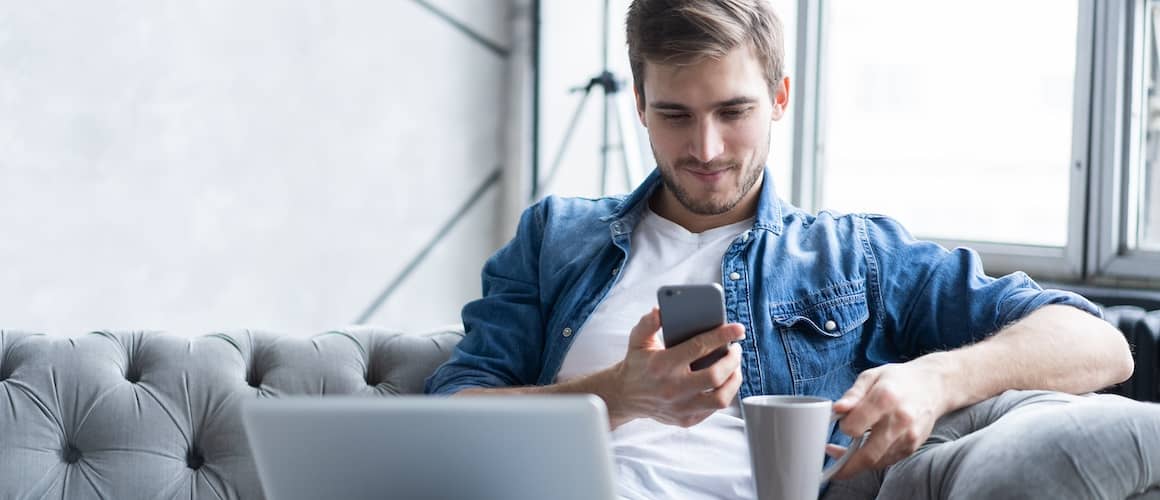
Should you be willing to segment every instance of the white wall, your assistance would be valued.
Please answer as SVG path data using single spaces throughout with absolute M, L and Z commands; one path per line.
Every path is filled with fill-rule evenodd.
M 298 0 L 232 1 L 87 2 L 75 1 L 0 3 L 0 289 L 0 328 L 74 334 L 94 329 L 164 329 L 189 335 L 238 326 L 305 335 L 352 322 L 502 160 L 505 60 L 466 37 L 412 1 L 357 0 L 319 3 Z M 479 294 L 479 267 L 497 245 L 498 186 L 492 189 L 370 322 L 410 330 L 456 322 L 461 304 Z M 507 1 L 433 0 L 434 4 L 501 45 L 507 44 Z

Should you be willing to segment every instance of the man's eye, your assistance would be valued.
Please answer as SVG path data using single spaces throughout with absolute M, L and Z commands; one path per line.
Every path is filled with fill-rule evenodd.
M 727 119 L 739 119 L 745 116 L 749 111 L 748 107 L 745 109 L 727 109 L 722 112 L 723 117 Z
M 662 114 L 662 116 L 665 120 L 672 121 L 680 121 L 688 118 L 690 116 L 687 114 L 682 114 Z

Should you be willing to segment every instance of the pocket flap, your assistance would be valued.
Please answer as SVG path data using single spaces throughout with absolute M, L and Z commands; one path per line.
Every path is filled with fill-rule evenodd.
M 819 334 L 832 337 L 838 337 L 858 328 L 870 317 L 863 286 L 850 292 L 852 287 L 843 287 L 833 287 L 827 290 L 844 289 L 845 294 L 836 296 L 824 293 L 814 295 L 805 300 L 789 303 L 776 304 L 772 308 L 772 320 L 779 325 L 789 327 L 807 327 Z

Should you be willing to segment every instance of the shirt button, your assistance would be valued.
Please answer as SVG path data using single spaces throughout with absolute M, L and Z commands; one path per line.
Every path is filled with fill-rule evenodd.
M 613 268 L 611 274 L 615 276 L 617 274 L 618 270 L 618 268 Z
M 566 338 L 571 336 L 573 332 L 574 331 L 570 328 L 564 328 L 562 334 Z
M 736 272 L 731 272 L 729 276 L 730 280 L 739 280 L 741 277 L 740 273 Z
M 837 325 L 835 321 L 831 320 L 829 320 L 825 322 L 824 326 L 825 330 L 829 331 L 833 331 L 837 329 Z

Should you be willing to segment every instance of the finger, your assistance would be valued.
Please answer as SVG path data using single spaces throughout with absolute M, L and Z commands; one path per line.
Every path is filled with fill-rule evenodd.
M 827 444 L 825 451 L 826 455 L 836 459 L 840 459 L 847 452 L 848 448 L 837 445 L 831 444 Z
M 835 477 L 839 479 L 845 479 L 853 476 L 863 471 L 874 467 L 894 444 L 895 438 L 890 419 L 886 418 L 874 425 L 870 432 L 870 436 L 859 450 L 858 448 Z
M 703 391 L 716 389 L 724 385 L 734 372 L 738 372 L 741 360 L 741 349 L 739 345 L 731 344 L 726 355 L 711 365 L 703 369 L 692 372 L 690 379 L 696 388 Z
M 842 419 L 840 425 L 842 432 L 852 437 L 859 436 L 869 429 L 878 425 L 888 415 L 893 413 L 898 407 L 900 402 L 895 390 L 886 384 L 878 382 L 878 377 L 873 377 L 874 384 L 863 397 L 859 397 L 858 402 Z
M 833 409 L 835 413 L 844 414 L 849 413 L 863 398 L 866 393 L 873 387 L 879 376 L 880 370 L 875 369 L 871 369 L 861 373 L 853 385 L 845 392 L 841 398 L 834 403 Z
M 733 371 L 723 384 L 719 387 L 711 391 L 700 393 L 694 399 L 694 404 L 700 408 L 709 408 L 715 411 L 729 407 L 736 396 L 742 381 L 742 375 L 739 368 Z
M 660 320 L 659 309 L 654 307 L 640 319 L 630 332 L 628 344 L 630 350 L 637 349 L 648 349 L 663 348 L 663 344 L 657 340 L 656 335 L 660 327 Z
M 730 389 L 736 394 L 740 386 L 744 379 L 740 365 L 735 370 L 733 375 L 730 379 L 723 387 L 724 388 Z
M 688 364 L 710 353 L 719 348 L 727 345 L 731 342 L 743 339 L 745 334 L 743 325 L 730 323 L 699 334 L 678 345 L 667 350 L 675 360 Z

